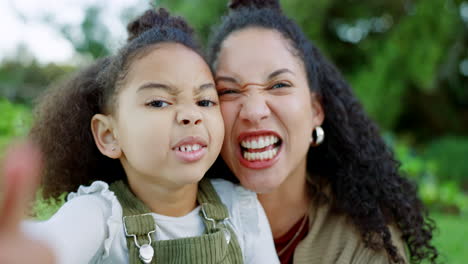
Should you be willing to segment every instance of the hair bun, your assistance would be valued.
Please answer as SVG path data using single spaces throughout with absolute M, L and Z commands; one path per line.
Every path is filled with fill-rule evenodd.
M 231 0 L 228 6 L 231 10 L 233 10 L 245 7 L 251 7 L 259 9 L 262 8 L 267 8 L 274 9 L 280 11 L 281 11 L 281 7 L 279 1 L 280 0 Z
M 168 27 L 177 28 L 182 31 L 190 35 L 192 35 L 194 31 L 187 23 L 183 18 L 176 16 L 171 16 L 167 10 L 163 8 L 159 8 L 157 11 L 153 9 L 149 9 L 142 15 L 138 17 L 127 25 L 128 38 L 127 41 L 131 41 L 139 36 L 143 33 L 151 29 L 155 28 Z

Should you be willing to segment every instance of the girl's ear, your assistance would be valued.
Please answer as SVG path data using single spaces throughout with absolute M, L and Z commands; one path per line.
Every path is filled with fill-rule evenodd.
M 325 118 L 323 109 L 321 101 L 319 97 L 316 93 L 311 93 L 311 102 L 313 114 L 312 120 L 314 128 L 318 126 L 321 126 Z
M 114 129 L 112 119 L 111 117 L 106 115 L 101 114 L 97 114 L 92 117 L 91 123 L 91 128 L 95 143 L 97 147 L 103 155 L 113 159 L 118 159 L 122 154 L 121 148 L 120 148 L 116 137 L 114 133 Z

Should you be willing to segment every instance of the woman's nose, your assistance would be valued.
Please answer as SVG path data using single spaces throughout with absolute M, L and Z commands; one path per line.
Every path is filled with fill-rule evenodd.
M 241 106 L 240 115 L 241 120 L 251 123 L 257 123 L 267 118 L 271 113 L 270 109 L 267 103 L 265 96 L 260 94 L 251 94 L 243 98 L 243 101 Z

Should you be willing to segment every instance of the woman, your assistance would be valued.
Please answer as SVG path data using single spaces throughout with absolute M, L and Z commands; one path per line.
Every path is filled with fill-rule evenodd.
M 212 171 L 219 175 L 223 169 L 228 176 L 226 165 L 244 187 L 256 191 L 269 219 L 281 263 L 397 263 L 419 262 L 425 258 L 434 263 L 438 252 L 430 243 L 434 227 L 416 194 L 415 187 L 407 180 L 401 177 L 398 170 L 399 165 L 379 134 L 377 127 L 367 116 L 346 82 L 340 74 L 308 40 L 296 24 L 282 13 L 278 1 L 237 0 L 230 3 L 230 12 L 213 33 L 209 47 L 209 60 L 214 71 L 225 125 L 225 136 L 220 158 Z

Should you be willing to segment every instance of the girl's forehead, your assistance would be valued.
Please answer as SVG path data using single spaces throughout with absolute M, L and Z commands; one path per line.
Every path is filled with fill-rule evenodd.
M 212 80 L 212 74 L 207 64 L 202 57 L 192 50 L 180 44 L 172 43 L 165 43 L 149 51 L 143 56 L 132 62 L 125 77 L 125 83 L 129 86 L 140 86 L 144 83 L 161 83 L 167 86 L 184 87 L 192 83 L 196 84 Z

